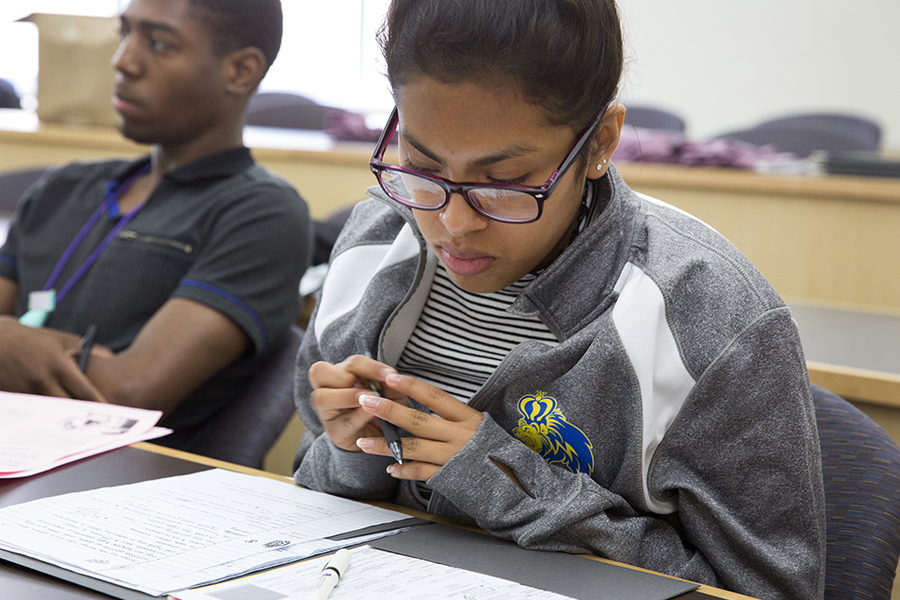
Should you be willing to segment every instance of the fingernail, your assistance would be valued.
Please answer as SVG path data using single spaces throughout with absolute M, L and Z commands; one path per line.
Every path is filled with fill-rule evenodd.
M 392 464 L 388 466 L 386 470 L 389 475 L 394 476 L 396 471 L 398 467 L 396 464 Z
M 371 449 L 374 445 L 374 440 L 370 438 L 360 438 L 356 440 L 356 444 L 360 449 L 365 450 Z
M 359 402 L 361 406 L 368 407 L 373 407 L 371 408 L 377 407 L 379 399 L 375 397 L 367 395 L 361 395 L 359 398 Z
M 400 375 L 396 373 L 392 373 L 392 374 L 386 376 L 385 379 L 386 383 L 391 384 L 396 384 L 400 382 Z

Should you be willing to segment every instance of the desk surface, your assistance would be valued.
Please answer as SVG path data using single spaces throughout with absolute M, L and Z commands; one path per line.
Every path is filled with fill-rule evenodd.
M 793 316 L 797 322 L 807 360 L 883 372 L 900 376 L 900 313 L 880 312 L 865 310 L 856 310 L 789 302 Z
M 49 472 L 22 479 L 0 480 L 0 508 L 43 497 L 111 485 L 118 485 L 200 471 L 212 467 L 221 467 L 282 480 L 287 478 L 149 444 L 143 443 L 130 448 L 121 449 L 57 468 Z M 109 597 L 66 581 L 58 579 L 5 562 L 0 562 L 0 589 L 11 598 L 40 598 L 44 600 L 96 600 Z M 748 597 L 702 585 L 699 590 L 678 597 L 679 600 L 708 600 L 712 597 L 736 600 Z
M 900 312 L 879 311 L 856 308 L 813 304 L 788 300 L 792 314 L 797 323 L 811 380 L 846 398 L 864 401 L 885 406 L 900 407 Z

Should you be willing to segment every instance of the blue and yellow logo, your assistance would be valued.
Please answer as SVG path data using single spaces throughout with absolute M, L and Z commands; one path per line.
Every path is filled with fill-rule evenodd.
M 518 422 L 518 426 L 513 429 L 513 434 L 530 448 L 541 455 L 548 463 L 562 466 L 573 472 L 583 472 L 591 475 L 594 467 L 594 460 L 591 441 L 578 427 L 568 422 L 560 409 L 555 399 L 539 391 L 532 395 L 526 395 L 520 398 L 517 405 L 518 411 L 522 415 Z

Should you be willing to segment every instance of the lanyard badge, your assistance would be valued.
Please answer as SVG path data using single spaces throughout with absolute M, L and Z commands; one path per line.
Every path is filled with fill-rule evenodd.
M 83 276 L 99 257 L 116 236 L 144 205 L 139 204 L 121 218 L 90 255 L 57 293 L 56 288 L 57 279 L 82 241 L 101 218 L 104 212 L 118 216 L 117 203 L 120 196 L 141 176 L 149 172 L 152 165 L 148 164 L 119 185 L 115 180 L 108 183 L 104 202 L 100 205 L 71 242 L 59 260 L 42 290 L 29 292 L 28 311 L 20 317 L 19 322 L 32 327 L 42 327 L 58 304 L 68 292 Z
M 33 291 L 29 293 L 28 302 L 28 310 L 19 318 L 19 322 L 24 325 L 38 328 L 43 326 L 50 314 L 56 308 L 56 293 L 54 289 L 49 290 Z

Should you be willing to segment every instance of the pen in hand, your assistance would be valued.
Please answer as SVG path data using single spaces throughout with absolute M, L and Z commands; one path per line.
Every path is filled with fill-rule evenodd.
M 325 600 L 329 596 L 331 591 L 339 582 L 349 565 L 351 555 L 349 550 L 342 548 L 335 553 L 323 569 L 317 585 L 309 596 L 309 600 Z
M 97 329 L 97 324 L 91 324 L 88 328 L 85 334 L 81 339 L 78 344 L 75 351 L 75 357 L 78 367 L 81 372 L 85 372 L 89 362 L 92 348 Z
M 382 419 L 379 419 L 383 434 L 393 457 L 399 464 L 403 464 L 402 449 L 402 445 L 399 431 L 395 425 Z M 367 347 L 364 339 L 358 337 L 357 342 L 357 349 L 358 353 L 369 358 L 373 358 Z M 383 398 L 382 387 L 379 381 L 367 380 L 371 392 Z

